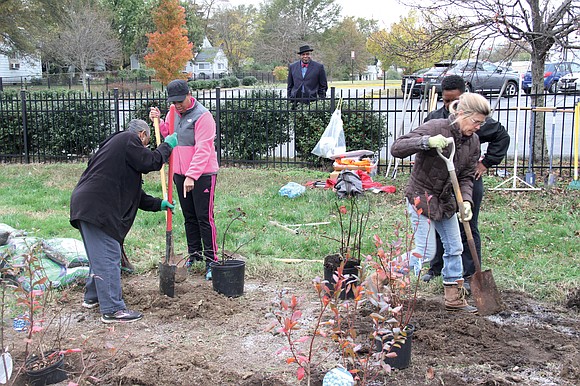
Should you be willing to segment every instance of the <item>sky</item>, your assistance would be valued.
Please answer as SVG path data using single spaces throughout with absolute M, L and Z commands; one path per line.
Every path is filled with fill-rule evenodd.
M 407 14 L 409 10 L 409 8 L 399 4 L 396 0 L 336 0 L 334 1 L 342 7 L 342 16 L 349 16 L 371 18 L 375 19 L 379 21 L 379 27 L 386 28 L 391 24 L 398 21 L 400 17 Z M 228 0 L 231 5 L 250 4 L 257 6 L 261 3 L 261 0 Z

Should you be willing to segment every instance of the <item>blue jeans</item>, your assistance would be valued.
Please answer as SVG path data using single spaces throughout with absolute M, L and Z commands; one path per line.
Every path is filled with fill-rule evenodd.
M 84 300 L 98 300 L 101 314 L 106 314 L 113 313 L 126 308 L 122 295 L 120 260 L 121 262 L 121 246 L 119 242 L 102 231 L 99 227 L 87 222 L 79 221 L 81 234 L 89 261 L 90 266 L 89 277 L 86 282 Z
M 444 247 L 442 277 L 444 283 L 453 283 L 463 277 L 463 268 L 461 254 L 462 256 L 463 248 L 459 226 L 459 222 L 456 216 L 438 221 L 431 220 L 427 217 L 423 215 L 418 215 L 414 207 L 407 201 L 407 207 L 409 212 L 414 233 L 415 249 L 412 251 L 410 264 L 414 269 L 416 274 L 419 274 L 423 262 L 428 262 L 435 256 L 436 248 L 436 243 L 435 230 L 440 236 Z M 420 259 L 414 256 L 416 254 L 424 257 Z
M 480 179 L 474 180 L 472 196 L 473 203 L 472 208 L 473 217 L 469 222 L 480 263 L 481 263 L 481 244 L 480 233 L 478 227 L 478 217 L 484 193 L 483 178 L 478 178 Z M 472 255 L 469 248 L 463 224 L 460 223 L 460 229 L 463 245 L 462 261 L 464 269 L 464 277 L 466 278 L 472 275 L 475 271 L 475 267 Z M 443 265 L 443 260 L 442 258 L 444 250 L 438 235 L 437 238 L 437 251 L 435 256 L 430 262 L 430 266 L 429 270 L 436 275 L 440 275 Z

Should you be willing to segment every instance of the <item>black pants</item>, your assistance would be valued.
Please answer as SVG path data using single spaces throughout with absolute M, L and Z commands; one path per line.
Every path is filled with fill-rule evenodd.
M 194 183 L 194 187 L 192 191 L 187 193 L 187 197 L 183 197 L 183 184 L 186 176 L 174 174 L 174 180 L 178 194 L 181 207 L 185 220 L 185 229 L 189 255 L 204 256 L 206 263 L 217 260 L 217 234 L 214 219 L 214 193 L 217 177 L 217 175 L 203 175 Z
M 483 197 L 483 180 L 481 177 L 474 181 L 472 197 L 473 201 L 473 206 L 472 208 L 473 216 L 469 223 L 471 228 L 472 234 L 480 262 L 481 262 L 481 241 L 478 226 L 478 217 Z M 475 272 L 475 268 L 472 256 L 467 243 L 467 239 L 464 228 L 462 223 L 460 221 L 460 229 L 463 245 L 462 261 L 463 267 L 464 277 L 470 276 Z M 438 233 L 436 235 L 437 249 L 434 257 L 431 261 L 429 271 L 430 272 L 437 276 L 440 275 L 443 267 L 443 254 L 444 250 Z

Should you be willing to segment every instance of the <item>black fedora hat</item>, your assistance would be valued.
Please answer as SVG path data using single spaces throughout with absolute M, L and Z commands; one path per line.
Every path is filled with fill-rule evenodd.
M 311 52 L 314 50 L 309 45 L 305 45 L 300 47 L 298 52 L 297 53 L 297 54 L 301 54 L 307 52 Z

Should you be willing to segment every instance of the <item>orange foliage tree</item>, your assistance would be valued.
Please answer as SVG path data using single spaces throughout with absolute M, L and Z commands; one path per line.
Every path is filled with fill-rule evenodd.
M 155 69 L 158 80 L 165 84 L 169 83 L 172 79 L 184 79 L 188 76 L 182 72 L 187 62 L 193 58 L 193 44 L 188 41 L 185 16 L 185 9 L 179 5 L 179 0 L 161 0 L 159 7 L 153 12 L 153 20 L 156 27 L 156 31 L 147 35 L 149 39 L 148 48 L 150 52 L 145 57 L 145 62 L 148 67 Z

